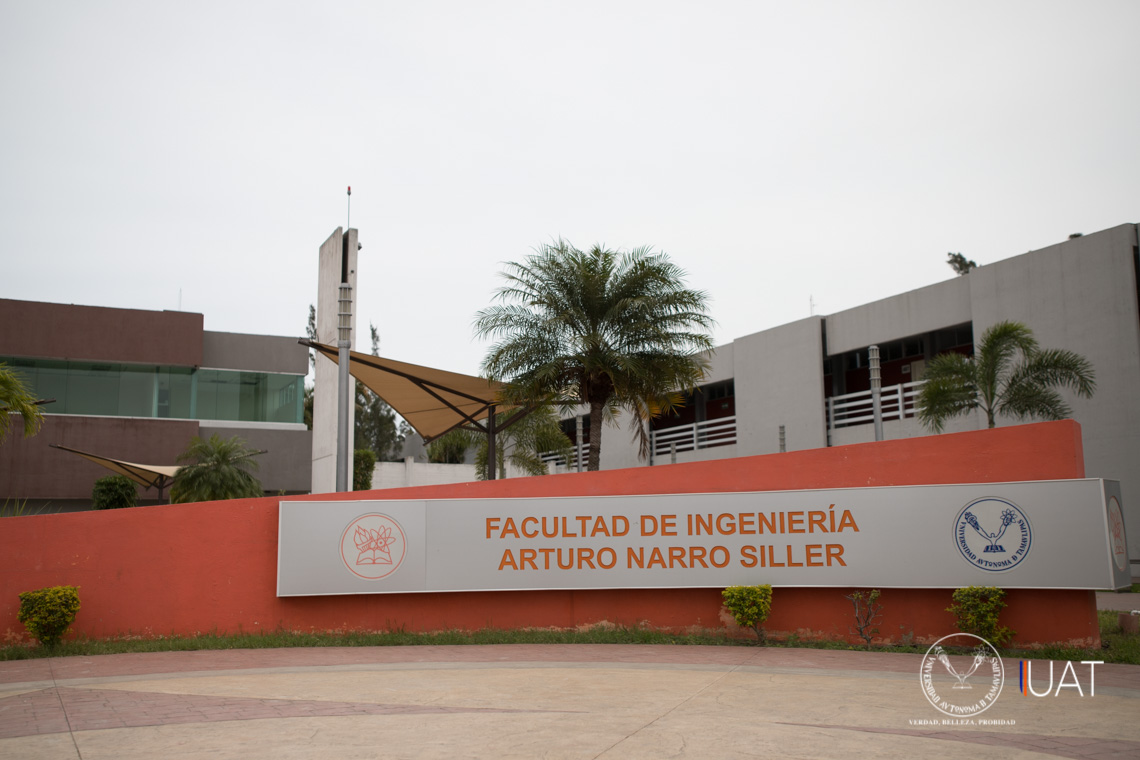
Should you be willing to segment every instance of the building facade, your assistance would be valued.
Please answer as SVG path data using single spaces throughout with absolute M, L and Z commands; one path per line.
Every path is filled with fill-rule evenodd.
M 714 349 L 709 377 L 679 415 L 654 422 L 652 459 L 640 461 L 627 429 L 606 427 L 601 467 L 609 469 L 772 453 L 874 441 L 870 395 L 869 348 L 878 345 L 881 358 L 885 439 L 930 435 L 913 414 L 924 363 L 944 350 L 972 354 L 974 344 L 988 327 L 1007 319 L 1028 324 L 1043 348 L 1065 348 L 1084 355 L 1095 368 L 1097 388 L 1091 400 L 1065 395 L 1082 430 L 1087 476 L 1121 481 L 1133 576 L 1140 576 L 1140 322 L 1137 224 L 1126 224 L 976 268 L 969 274 L 831 315 L 811 317 L 746 336 Z M 982 411 L 949 421 L 946 433 L 980 429 L 988 424 Z M 573 440 L 573 419 L 563 425 Z M 1012 419 L 999 419 L 1000 427 L 1017 423 Z
M 0 299 L 0 361 L 18 373 L 39 398 L 56 400 L 44 406 L 45 422 L 38 435 L 26 439 L 14 428 L 0 447 L 0 501 L 27 499 L 38 505 L 49 501 L 52 509 L 79 509 L 89 504 L 94 481 L 110 472 L 75 455 L 49 447 L 58 444 L 112 458 L 149 465 L 172 465 L 193 436 L 240 436 L 249 446 L 267 452 L 258 457 L 258 476 L 267 492 L 307 493 L 310 489 L 311 434 L 303 423 L 303 388 L 308 366 L 307 351 L 293 338 L 204 331 L 202 314 L 167 311 L 157 312 Z M 142 503 L 158 498 L 156 492 L 139 490 Z

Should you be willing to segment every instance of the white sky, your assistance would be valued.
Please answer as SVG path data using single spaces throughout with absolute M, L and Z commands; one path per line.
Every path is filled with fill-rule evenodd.
M 346 219 L 345 187 L 353 186 L 351 224 L 360 229 L 359 325 L 366 351 L 368 322 L 380 327 L 383 356 L 474 374 L 487 346 L 472 339 L 472 315 L 489 303 L 503 262 L 523 259 L 537 245 L 561 235 L 583 249 L 598 241 L 619 249 L 651 243 L 689 272 L 688 285 L 710 293 L 718 343 L 810 315 L 830 313 L 955 276 L 944 261 L 951 250 L 985 264 L 1115 225 L 1140 221 L 1140 1 L 1004 2 L 482 2 L 0 2 L 0 297 L 144 309 L 178 309 L 203 313 L 209 330 L 301 336 L 316 292 L 317 246 Z

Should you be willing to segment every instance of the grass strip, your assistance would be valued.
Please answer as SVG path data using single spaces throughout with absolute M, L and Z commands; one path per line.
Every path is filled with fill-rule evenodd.
M 678 634 L 648 629 L 613 626 L 597 626 L 584 629 L 540 629 L 415 632 L 399 630 L 384 632 L 301 632 L 284 630 L 230 633 L 213 632 L 189 636 L 125 636 L 106 639 L 74 639 L 64 641 L 52 648 L 19 644 L 0 647 L 0 661 L 69 656 L 89 656 L 120 653 L 313 647 L 352 647 L 528 644 L 584 644 L 756 646 L 756 639 L 733 637 L 713 631 Z M 1102 649 L 1084 649 L 1054 646 L 1023 650 L 1009 648 L 1003 649 L 1003 656 L 1027 659 L 1089 660 L 1140 665 L 1140 636 L 1121 631 L 1116 611 L 1098 611 L 1102 642 Z M 907 653 L 924 653 L 927 647 L 921 645 L 862 646 L 836 640 L 804 640 L 793 635 L 781 640 L 769 640 L 767 646 L 776 647 Z

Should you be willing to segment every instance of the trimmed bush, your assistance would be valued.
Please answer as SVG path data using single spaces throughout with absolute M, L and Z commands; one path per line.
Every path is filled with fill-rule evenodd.
M 372 479 L 377 457 L 373 451 L 368 449 L 356 449 L 354 453 L 353 470 L 353 491 L 371 490 L 372 486 Z
M 770 613 L 772 600 L 772 587 L 766 584 L 751 586 L 734 586 L 725 588 L 722 592 L 722 596 L 725 606 L 733 616 L 738 625 L 750 628 L 755 632 L 760 642 L 764 642 L 765 636 L 763 625 Z
M 998 647 L 1008 642 L 1017 633 L 1007 627 L 998 625 L 1000 612 L 1007 606 L 1004 601 L 1004 592 L 1001 588 L 972 586 L 955 590 L 952 597 L 954 604 L 946 610 L 956 615 L 956 624 L 960 631 L 978 636 Z
M 137 493 L 136 484 L 129 478 L 123 475 L 109 475 L 96 480 L 92 494 L 93 507 L 98 510 L 136 507 L 137 503 Z
M 80 608 L 78 588 L 73 586 L 55 586 L 27 592 L 19 594 L 20 606 L 18 613 L 18 621 L 23 623 L 28 632 L 44 646 L 54 647 L 68 631 Z

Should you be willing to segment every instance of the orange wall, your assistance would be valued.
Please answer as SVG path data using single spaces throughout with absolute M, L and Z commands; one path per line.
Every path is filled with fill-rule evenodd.
M 277 497 L 4 519 L 0 533 L 0 630 L 23 631 L 16 619 L 19 592 L 54 585 L 79 585 L 82 606 L 74 629 L 87 637 L 250 630 L 404 629 L 418 631 L 451 628 L 576 626 L 604 621 L 672 629 L 726 626 L 718 589 L 605 590 L 442 593 L 276 598 Z M 1074 421 L 1063 421 L 981 431 L 717 461 L 543 477 L 307 497 L 312 499 L 505 497 L 774 490 L 1069 478 L 1084 477 L 1080 429 Z M 1018 631 L 1020 641 L 1098 642 L 1094 595 L 1090 591 L 1009 591 L 1004 623 Z M 777 588 L 768 630 L 845 637 L 853 617 L 845 589 Z M 930 640 L 954 631 L 949 590 L 889 589 L 883 591 L 884 620 L 878 625 L 883 639 Z

